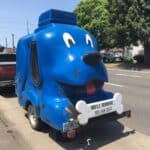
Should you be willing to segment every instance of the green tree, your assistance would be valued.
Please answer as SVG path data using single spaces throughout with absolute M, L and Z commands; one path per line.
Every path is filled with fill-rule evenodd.
M 108 1 L 106 0 L 81 0 L 81 1 L 77 7 L 76 6 L 75 12 L 77 15 L 78 20 L 78 24 L 87 30 L 88 30 L 92 33 L 93 33 L 97 40 L 101 48 L 108 48 L 110 45 L 109 37 L 108 33 L 109 29 L 109 12 L 107 9 L 108 5 Z
M 112 27 L 111 30 L 111 35 L 114 40 L 114 42 L 113 44 L 119 47 L 122 47 L 127 46 L 131 44 L 135 44 L 136 45 L 139 39 L 141 41 L 144 47 L 145 59 L 144 57 L 145 64 L 149 64 L 150 66 L 150 1 L 148 0 L 109 0 L 109 1 L 110 23 Z

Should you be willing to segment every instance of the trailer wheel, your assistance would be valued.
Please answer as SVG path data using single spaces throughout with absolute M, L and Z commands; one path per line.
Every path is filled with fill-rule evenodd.
M 60 141 L 60 140 L 62 137 L 60 131 L 59 131 L 55 129 L 50 127 L 49 136 L 56 141 Z
M 69 140 L 66 135 L 65 133 L 60 133 L 62 132 L 50 127 L 49 136 L 54 140 L 60 142 L 67 142 Z
M 30 126 L 31 124 L 32 129 L 37 130 L 41 129 L 42 124 L 41 120 L 37 117 L 37 115 L 35 107 L 32 107 L 34 106 L 30 104 L 27 109 L 28 113 L 27 114 L 29 120 Z

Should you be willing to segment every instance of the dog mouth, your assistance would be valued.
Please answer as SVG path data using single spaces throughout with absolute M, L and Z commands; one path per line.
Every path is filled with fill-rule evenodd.
M 81 95 L 83 94 L 90 95 L 94 95 L 98 89 L 102 89 L 103 85 L 104 85 L 104 81 L 102 81 L 97 79 L 89 82 L 88 82 L 84 85 L 72 85 L 61 82 L 58 82 L 62 90 L 66 96 L 71 97 L 77 96 L 81 94 Z

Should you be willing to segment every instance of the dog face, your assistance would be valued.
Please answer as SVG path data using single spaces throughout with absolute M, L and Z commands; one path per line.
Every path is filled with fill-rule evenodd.
M 73 25 L 57 24 L 51 24 L 53 25 L 49 25 L 46 29 L 40 31 L 38 35 L 38 46 L 40 50 L 39 53 L 41 59 L 38 61 L 42 62 L 43 66 L 43 72 L 46 72 L 46 78 L 51 76 L 54 80 L 63 84 L 73 85 L 78 86 L 84 85 L 88 83 L 96 80 L 103 81 L 107 81 L 107 74 L 104 66 L 102 60 L 100 60 L 100 57 L 97 48 L 97 44 L 95 39 L 93 35 L 77 26 Z M 94 62 L 96 63 L 91 63 Z

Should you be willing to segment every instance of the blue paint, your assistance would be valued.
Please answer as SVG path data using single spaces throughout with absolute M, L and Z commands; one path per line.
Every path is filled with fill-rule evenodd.
M 49 10 L 42 14 L 39 19 L 39 26 L 33 34 L 24 37 L 19 40 L 17 48 L 17 61 L 16 84 L 17 82 L 16 92 L 19 98 L 19 102 L 25 109 L 28 101 L 29 101 L 37 108 L 38 116 L 46 123 L 54 128 L 62 131 L 62 124 L 68 121 L 69 119 L 74 117 L 72 114 L 65 111 L 65 108 L 71 105 L 75 105 L 78 100 L 83 99 L 88 103 L 107 99 L 113 97 L 113 94 L 109 92 L 105 92 L 103 89 L 103 84 L 101 88 L 99 88 L 94 84 L 98 83 L 103 83 L 108 81 L 107 72 L 103 63 L 102 60 L 98 60 L 98 64 L 94 65 L 88 64 L 83 60 L 86 55 L 93 53 L 99 55 L 98 52 L 97 43 L 93 35 L 76 25 L 76 19 L 75 14 L 61 11 L 53 10 Z M 39 80 L 39 84 L 35 84 L 31 75 L 31 46 L 34 41 L 36 45 Z M 88 83 L 92 83 L 96 89 L 93 94 L 88 94 L 86 89 Z M 88 57 L 89 64 L 91 60 L 90 61 Z

